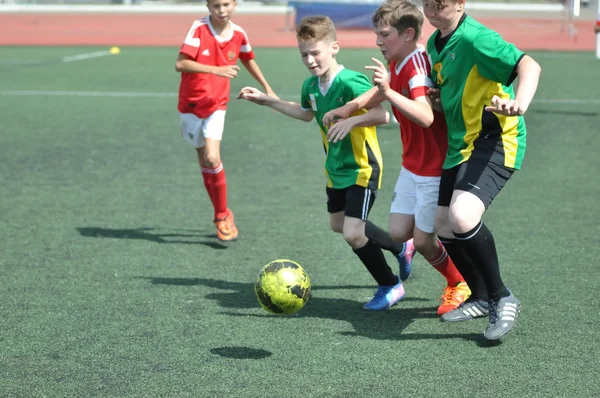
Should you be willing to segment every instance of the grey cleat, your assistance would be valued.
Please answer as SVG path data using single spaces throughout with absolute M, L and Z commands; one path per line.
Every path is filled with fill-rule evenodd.
M 511 292 L 510 296 L 502 298 L 498 300 L 490 300 L 489 305 L 489 324 L 483 336 L 488 340 L 495 341 L 500 339 L 504 336 L 513 328 L 520 310 L 521 303 Z
M 468 299 L 459 306 L 459 307 L 447 313 L 443 314 L 440 318 L 441 321 L 448 322 L 456 322 L 472 320 L 473 319 L 487 316 L 489 312 L 489 305 L 487 301 L 480 299 Z

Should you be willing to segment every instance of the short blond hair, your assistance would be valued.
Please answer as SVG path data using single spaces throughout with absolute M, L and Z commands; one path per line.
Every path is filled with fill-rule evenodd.
M 298 41 L 325 41 L 323 40 L 337 41 L 337 36 L 335 26 L 330 18 L 326 16 L 310 16 L 302 19 L 296 28 L 296 36 Z
M 424 16 L 423 12 L 419 7 L 408 0 L 386 0 L 376 11 L 372 18 L 372 22 L 375 27 L 382 25 L 385 25 L 396 28 L 399 33 L 401 33 L 409 28 L 413 28 L 415 32 L 415 40 L 419 39 L 421 33 L 424 20 Z

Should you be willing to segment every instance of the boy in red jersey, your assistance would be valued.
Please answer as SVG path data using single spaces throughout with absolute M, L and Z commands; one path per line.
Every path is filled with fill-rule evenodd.
M 217 237 L 222 241 L 231 241 L 237 239 L 238 233 L 233 214 L 227 205 L 227 187 L 225 174 L 220 155 L 220 146 L 224 125 L 225 114 L 230 92 L 230 79 L 235 78 L 240 69 L 236 64 L 238 58 L 258 83 L 262 85 L 269 96 L 276 97 L 254 59 L 254 55 L 247 36 L 242 28 L 230 21 L 231 16 L 237 4 L 235 0 L 206 0 L 210 16 L 194 21 L 181 47 L 176 63 L 176 70 L 181 73 L 178 108 L 181 116 L 181 133 L 184 139 L 196 148 L 205 186 L 214 208 L 214 220 L 217 230 Z
M 339 118 L 346 118 L 356 109 L 381 103 L 384 99 L 391 103 L 394 114 L 399 121 L 403 148 L 402 167 L 395 189 L 390 212 L 389 233 L 397 241 L 406 242 L 412 238 L 415 249 L 438 271 L 446 278 L 447 282 L 437 314 L 442 315 L 456 308 L 469 297 L 470 290 L 435 234 L 435 221 L 440 179 L 447 148 L 447 135 L 444 117 L 433 110 L 428 91 L 433 85 L 429 77 L 431 66 L 422 46 L 417 45 L 424 19 L 423 12 L 415 5 L 405 0 L 388 0 L 380 6 L 372 17 L 378 44 L 384 57 L 389 63 L 389 72 L 383 63 L 373 57 L 374 66 L 365 67 L 374 72 L 374 81 L 377 86 L 354 100 L 324 116 L 323 124 L 332 124 Z M 329 139 L 335 142 L 343 137 L 344 131 L 333 125 L 329 131 Z M 408 277 L 409 270 L 401 270 L 401 276 Z

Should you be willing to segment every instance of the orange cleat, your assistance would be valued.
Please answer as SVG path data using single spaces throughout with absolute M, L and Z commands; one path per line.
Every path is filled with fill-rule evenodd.
M 217 235 L 218 239 L 225 242 L 237 240 L 238 236 L 238 230 L 236 226 L 234 220 L 234 216 L 230 209 L 229 212 L 225 217 L 217 219 L 216 218 L 214 222 L 217 230 Z
M 444 291 L 441 297 L 442 302 L 437 311 L 437 315 L 440 316 L 457 308 L 466 300 L 467 300 L 471 293 L 470 289 L 466 282 L 460 282 L 455 287 L 447 286 Z

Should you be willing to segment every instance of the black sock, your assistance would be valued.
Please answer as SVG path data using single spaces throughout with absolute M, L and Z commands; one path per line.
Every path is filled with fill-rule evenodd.
M 362 247 L 357 249 L 353 249 L 354 253 L 357 255 L 379 285 L 382 286 L 392 286 L 398 284 L 398 279 L 396 275 L 394 275 L 391 269 L 388 265 L 380 246 L 373 240 L 369 239 L 367 243 Z
M 369 239 L 374 241 L 378 243 L 381 248 L 390 252 L 397 256 L 402 252 L 404 245 L 402 242 L 398 242 L 393 240 L 388 233 L 367 219 L 365 227 L 365 234 Z
M 489 298 L 486 285 L 481 275 L 465 251 L 464 243 L 454 238 L 446 238 L 439 236 L 440 241 L 444 246 L 450 258 L 468 285 L 471 291 L 471 298 L 476 299 L 488 300 Z
M 461 241 L 465 248 L 465 250 L 477 268 L 484 280 L 490 298 L 495 299 L 511 295 L 503 283 L 500 275 L 498 258 L 494 240 L 492 234 L 482 221 L 480 223 L 467 233 L 454 233 L 457 239 Z

